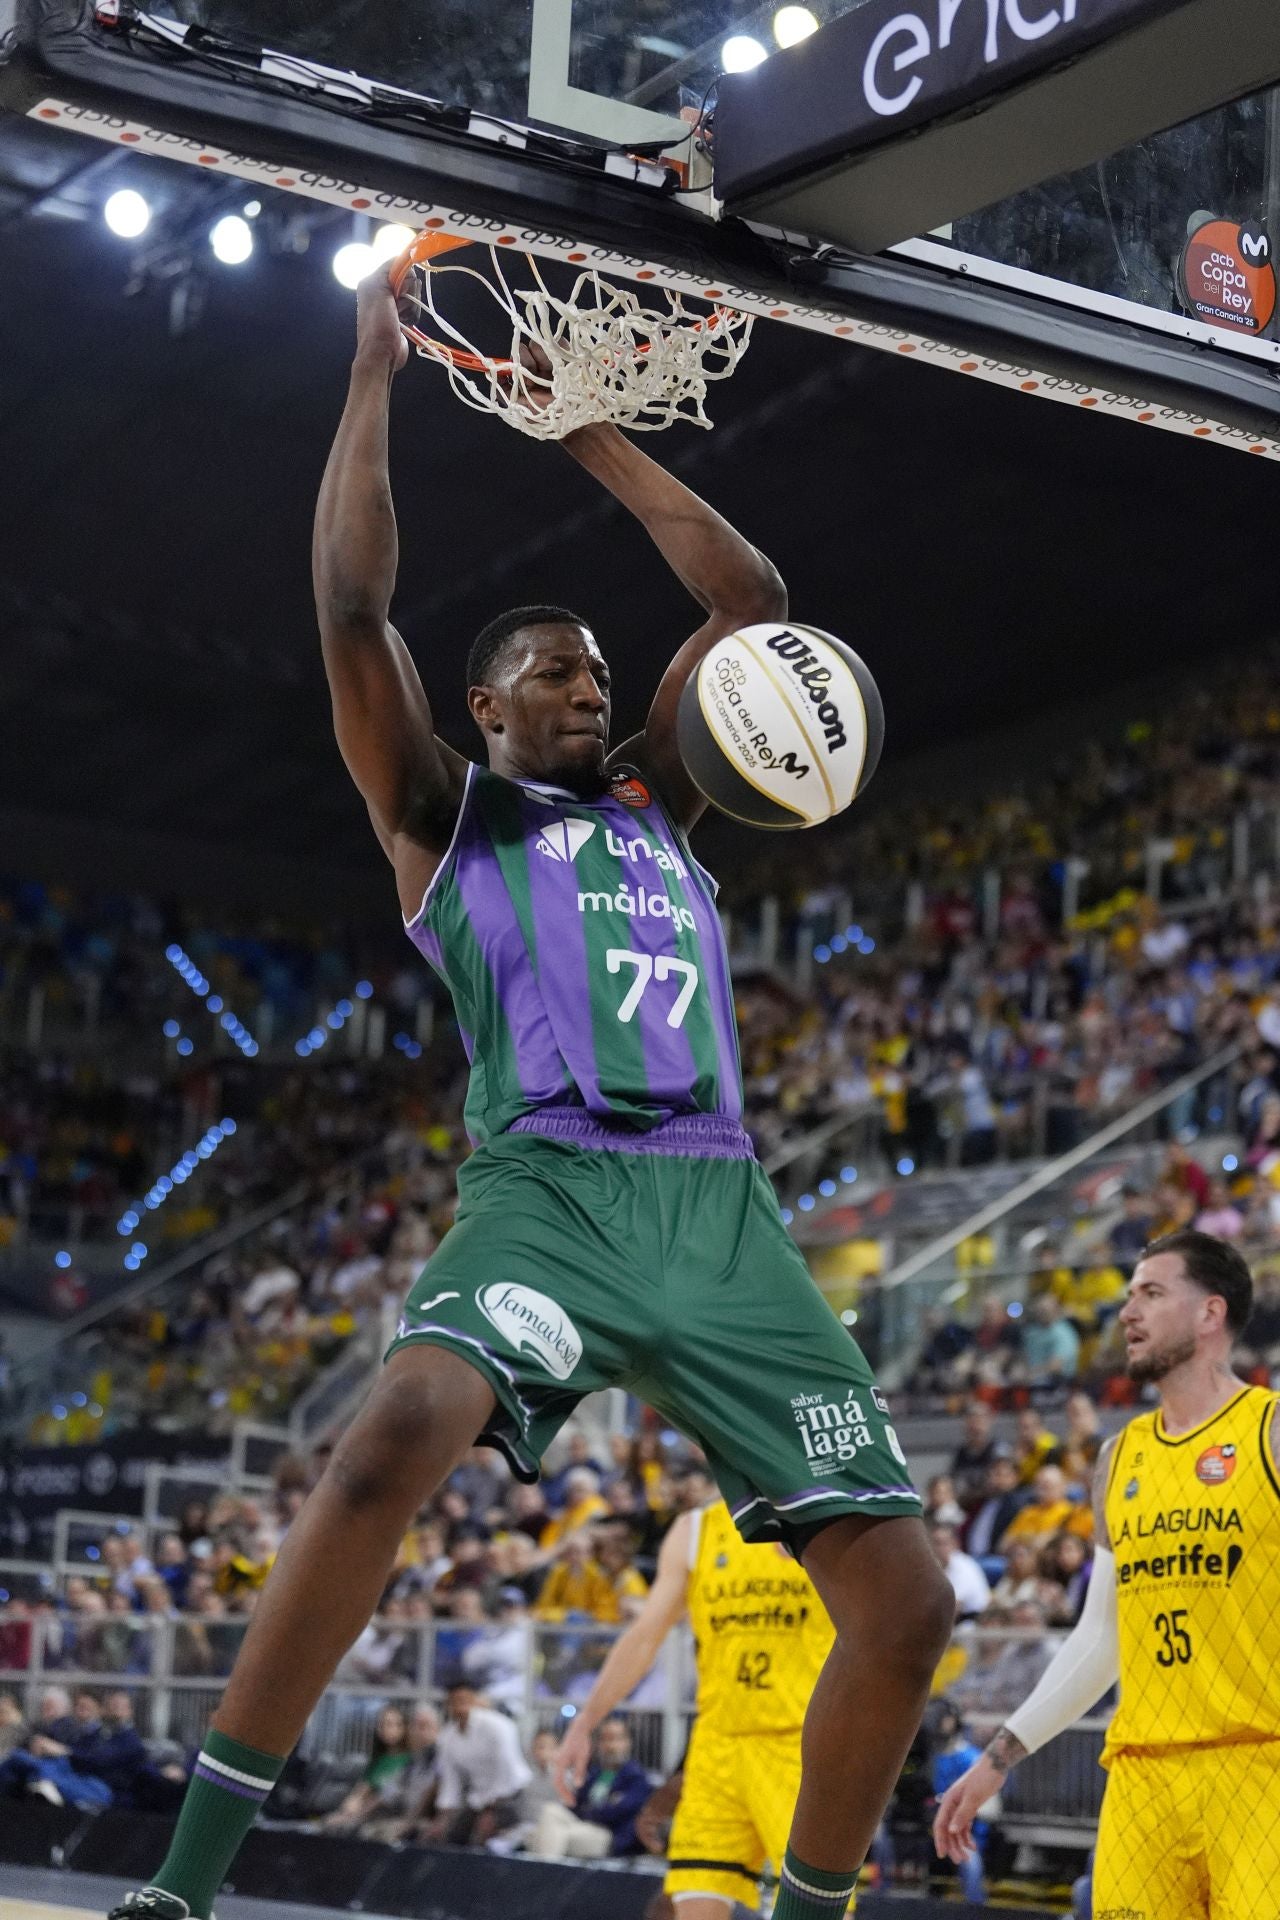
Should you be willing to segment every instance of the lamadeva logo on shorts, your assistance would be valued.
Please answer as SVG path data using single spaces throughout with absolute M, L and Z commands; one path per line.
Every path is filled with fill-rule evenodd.
M 492 1325 L 516 1352 L 531 1352 L 559 1381 L 571 1377 L 582 1356 L 582 1339 L 572 1321 L 556 1303 L 539 1291 L 523 1285 L 498 1282 L 477 1291 L 477 1303 Z

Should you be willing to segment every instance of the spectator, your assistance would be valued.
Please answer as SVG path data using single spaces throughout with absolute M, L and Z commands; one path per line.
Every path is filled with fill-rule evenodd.
M 1118 1310 L 1124 1296 L 1126 1282 L 1122 1270 L 1104 1257 L 1102 1250 L 1092 1249 L 1094 1256 L 1078 1267 L 1062 1269 L 1055 1282 L 1054 1293 L 1068 1322 L 1082 1339 L 1092 1334 Z
M 179 1610 L 184 1609 L 191 1568 L 187 1547 L 179 1533 L 170 1533 L 163 1536 L 156 1554 L 156 1573 L 168 1589 L 172 1605 Z
M 962 1709 L 980 1712 L 985 1715 L 1006 1714 L 1020 1704 L 1039 1681 L 1052 1656 L 1052 1648 L 1045 1635 L 1046 1611 L 1042 1602 L 1030 1597 L 1018 1601 L 1012 1610 L 1008 1624 L 1019 1631 L 1004 1638 L 992 1662 L 964 1675 L 953 1690 Z
M 1033 1498 L 1014 1516 L 999 1544 L 1000 1551 L 1007 1551 L 1014 1540 L 1023 1540 L 1038 1549 L 1059 1531 L 1068 1531 L 1092 1540 L 1092 1511 L 1088 1503 L 1070 1499 L 1065 1475 L 1060 1467 L 1050 1465 L 1040 1468 L 1033 1484 Z
M 962 1362 L 974 1343 L 974 1331 L 955 1315 L 948 1316 L 940 1309 L 929 1309 L 923 1320 L 924 1343 L 916 1364 L 913 1383 L 919 1393 L 949 1394 L 958 1391 L 968 1370 Z
M 1006 1450 L 993 1460 L 988 1471 L 985 1497 L 972 1516 L 964 1536 L 964 1545 L 967 1552 L 980 1562 L 996 1553 L 996 1548 L 1017 1513 L 1031 1498 L 1031 1490 L 1019 1484 L 1017 1464 Z
M 436 1710 L 427 1702 L 418 1702 L 408 1717 L 407 1740 L 410 1758 L 407 1765 L 392 1776 L 379 1791 L 375 1805 L 355 1829 L 361 1837 L 393 1843 L 414 1839 L 423 1831 L 433 1813 L 438 1781 L 438 1745 L 440 1725 Z
M 497 1598 L 494 1625 L 464 1646 L 461 1657 L 461 1672 L 465 1680 L 495 1705 L 516 1708 L 523 1706 L 532 1651 L 530 1618 L 525 1595 L 518 1587 L 503 1587 Z
M 1030 1485 L 1040 1467 L 1059 1450 L 1060 1441 L 1046 1428 L 1040 1413 L 1034 1406 L 1019 1410 L 1015 1423 L 1015 1452 L 1020 1484 Z
M 488 1622 L 480 1588 L 468 1586 L 455 1589 L 444 1599 L 447 1622 L 442 1620 L 435 1634 L 433 1679 L 436 1686 L 448 1688 L 466 1680 L 465 1659 L 469 1649 L 484 1638 Z
M 595 1759 L 577 1793 L 572 1810 L 554 1801 L 544 1805 L 531 1842 L 531 1851 L 542 1856 L 593 1859 L 630 1856 L 643 1850 L 636 1834 L 636 1819 L 651 1794 L 651 1784 L 645 1771 L 632 1757 L 631 1735 L 624 1720 L 615 1716 L 603 1722 L 597 1733 Z
M 927 1483 L 924 1504 L 926 1522 L 937 1521 L 954 1529 L 961 1527 L 964 1523 L 965 1515 L 956 1497 L 955 1486 L 949 1473 L 933 1475 Z
M 129 1529 L 109 1533 L 101 1542 L 101 1553 L 104 1569 L 109 1573 L 113 1591 L 125 1596 L 131 1606 L 136 1599 L 138 1582 L 152 1575 L 155 1569 L 142 1550 L 138 1536 Z
M 543 1529 L 539 1544 L 544 1553 L 552 1551 L 570 1535 L 589 1525 L 591 1521 L 607 1511 L 607 1506 L 599 1491 L 599 1477 L 593 1469 L 585 1467 L 572 1467 L 564 1478 L 565 1503 L 562 1511 L 551 1518 Z
M 673 1475 L 675 1510 L 679 1512 L 693 1511 L 706 1506 L 718 1497 L 718 1490 L 714 1478 L 706 1466 L 697 1462 L 691 1462 Z
M 1044 1390 L 1074 1378 L 1078 1370 L 1080 1355 L 1080 1336 L 1071 1322 L 1064 1318 L 1061 1301 L 1055 1293 L 1037 1295 L 1030 1303 L 1027 1325 L 1023 1337 L 1022 1372 L 1033 1389 Z
M 959 1101 L 960 1164 L 965 1167 L 981 1166 L 995 1159 L 997 1150 L 996 1114 L 984 1074 L 964 1049 L 955 1048 L 947 1060 L 952 1084 Z
M 45 1687 L 39 1697 L 37 1718 L 33 1731 L 35 1736 L 63 1746 L 69 1746 L 79 1732 L 79 1721 L 73 1710 L 71 1693 L 61 1686 Z
M 379 1711 L 374 1724 L 374 1735 L 369 1762 L 361 1779 L 346 1796 L 339 1807 L 325 1817 L 322 1824 L 331 1831 L 354 1832 L 377 1812 L 392 1789 L 396 1787 L 414 1757 L 405 1713 L 399 1706 L 386 1705 Z
M 1209 1178 L 1185 1145 L 1176 1141 L 1167 1145 L 1160 1183 L 1188 1196 L 1197 1210 L 1205 1208 L 1209 1202 Z
M 525 1532 L 535 1544 L 540 1541 L 550 1519 L 544 1492 L 540 1485 L 530 1485 L 516 1482 L 511 1485 L 506 1504 L 511 1529 Z
M 570 1475 L 577 1471 L 587 1470 L 595 1476 L 597 1492 L 605 1476 L 605 1470 L 593 1455 L 587 1435 L 575 1427 L 562 1437 L 566 1450 L 565 1457 L 559 1469 L 543 1483 L 548 1506 L 555 1511 L 572 1504 L 573 1495 L 569 1485 Z
M 600 1597 L 594 1617 L 609 1625 L 624 1625 L 638 1610 L 648 1593 L 648 1584 L 635 1565 L 635 1538 L 629 1525 L 610 1518 L 595 1528 L 595 1561 L 611 1593 L 612 1601 Z
M 1245 1217 L 1233 1201 L 1227 1183 L 1220 1178 L 1210 1182 L 1206 1204 L 1197 1216 L 1195 1222 L 1197 1230 L 1234 1243 L 1242 1238 L 1245 1227 Z
M 1022 1348 L 1019 1322 L 998 1296 L 988 1293 L 982 1300 L 972 1346 L 967 1358 L 973 1391 L 980 1395 L 1001 1391 Z
M 563 1542 L 555 1565 L 549 1570 L 534 1610 L 537 1619 L 548 1621 L 594 1620 L 604 1624 L 616 1624 L 620 1616 L 620 1599 L 612 1580 L 593 1556 L 591 1536 L 579 1532 Z
M 955 1596 L 957 1621 L 967 1620 L 983 1613 L 991 1601 L 991 1591 L 987 1580 L 977 1561 L 958 1547 L 955 1525 L 935 1518 L 929 1521 L 929 1535 L 934 1554 L 952 1586 Z
M 1033 1541 L 1016 1539 L 1010 1543 L 1005 1560 L 1005 1567 L 992 1590 L 988 1619 L 1008 1619 L 1023 1600 L 1036 1600 L 1047 1609 L 1056 1597 L 1051 1584 L 1045 1580 L 1040 1571 L 1039 1551 Z
M 132 1699 L 127 1691 L 116 1689 L 104 1695 L 99 1724 L 87 1728 L 76 1742 L 69 1757 L 71 1766 L 76 1773 L 97 1779 L 107 1787 L 113 1804 L 132 1805 L 138 1785 L 151 1770 L 146 1748 L 134 1724 Z M 177 1779 L 185 1780 L 183 1769 L 177 1769 Z
M 474 1688 L 459 1683 L 448 1690 L 447 1721 L 441 1733 L 438 1750 L 440 1784 L 436 1802 L 437 1811 L 427 1830 L 430 1839 L 453 1845 L 481 1845 L 519 1821 L 519 1796 L 531 1779 L 531 1771 L 520 1750 L 518 1734 L 512 1721 L 500 1712 L 480 1706 Z
M 519 1796 L 519 1823 L 506 1837 L 512 1848 L 529 1845 L 544 1808 L 550 1805 L 562 1806 L 555 1777 L 555 1759 L 559 1742 L 556 1733 L 549 1729 L 541 1729 L 533 1737 L 529 1752 L 531 1778 Z
M 27 1727 L 20 1703 L 14 1694 L 8 1691 L 0 1691 L 0 1761 L 4 1760 L 16 1748 L 24 1745 L 28 1737 Z
M 396 1670 L 409 1638 L 406 1628 L 404 1600 L 392 1598 L 386 1601 L 381 1610 L 362 1631 L 341 1662 L 335 1676 L 341 1683 L 385 1687 Z
M 1088 1543 L 1078 1534 L 1062 1532 L 1052 1538 L 1041 1554 L 1041 1572 L 1057 1591 L 1047 1601 L 1048 1617 L 1051 1625 L 1070 1628 L 1076 1624 L 1082 1611 L 1092 1569 L 1092 1560 Z
M 1077 1389 L 1069 1395 L 1065 1404 L 1065 1432 L 1059 1452 L 1059 1460 L 1070 1487 L 1078 1489 L 1082 1498 L 1091 1495 L 1093 1473 L 1103 1442 L 1100 1419 L 1097 1407 L 1087 1392 Z
M 962 1439 L 952 1458 L 950 1469 L 959 1503 L 970 1513 L 975 1511 L 986 1495 L 991 1465 L 1002 1451 L 994 1430 L 994 1413 L 984 1401 L 972 1401 L 965 1411 Z M 1003 1308 L 997 1303 L 1003 1320 Z M 989 1296 L 983 1302 L 984 1307 L 988 1304 Z
M 52 1722 L 68 1735 L 64 1740 L 42 1730 L 32 1734 L 26 1747 L 15 1747 L 0 1765 L 0 1796 L 14 1796 L 28 1793 L 43 1797 L 55 1805 L 70 1805 L 84 1810 L 110 1805 L 112 1789 L 90 1770 L 80 1771 L 74 1763 L 79 1750 L 95 1741 L 101 1726 L 101 1706 L 97 1695 L 83 1688 L 75 1694 L 70 1729 L 62 1721 Z
M 1108 1235 L 1108 1243 L 1114 1260 L 1122 1267 L 1132 1268 L 1150 1239 L 1153 1221 L 1148 1197 L 1141 1188 L 1133 1185 L 1126 1185 L 1123 1195 L 1123 1209 L 1121 1218 L 1112 1225 Z
M 468 1516 L 473 1522 L 487 1527 L 492 1514 L 501 1507 L 511 1475 L 498 1455 L 489 1447 L 474 1447 L 446 1483 L 451 1490 L 461 1493 L 466 1501 Z

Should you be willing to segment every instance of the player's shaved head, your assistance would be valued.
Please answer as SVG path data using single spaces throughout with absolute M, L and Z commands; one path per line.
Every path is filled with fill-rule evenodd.
M 489 684 L 509 645 L 532 627 L 570 625 L 589 631 L 588 622 L 567 607 L 551 604 L 534 604 L 511 609 L 492 620 L 479 632 L 472 644 L 467 661 L 467 682 L 469 687 Z

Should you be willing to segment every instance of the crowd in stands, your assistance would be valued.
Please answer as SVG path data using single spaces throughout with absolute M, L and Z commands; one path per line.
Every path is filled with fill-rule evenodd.
M 1136 1393 L 1124 1370 L 1123 1337 L 1116 1318 L 1133 1264 L 1145 1245 L 1166 1233 L 1192 1227 L 1239 1244 L 1255 1271 L 1255 1309 L 1236 1358 L 1243 1377 L 1264 1386 L 1280 1383 L 1280 1146 L 1269 1137 L 1280 1114 L 1280 1062 L 1271 1047 L 1257 1046 L 1240 1065 L 1237 1105 L 1240 1148 L 1218 1156 L 1219 1172 L 1211 1172 L 1196 1153 L 1177 1140 L 1165 1146 L 1152 1177 L 1112 1182 L 1120 1191 L 1084 1210 L 1068 1234 L 1056 1239 L 1037 1231 L 1026 1268 L 1013 1283 L 983 1289 L 927 1316 L 910 1388 L 916 1406 L 958 1406 L 970 1395 L 994 1407 L 1013 1408 L 1080 1386 L 1109 1406 L 1132 1405 Z
M 1255 870 L 1274 864 L 1280 808 L 1280 727 L 1274 652 L 1197 675 L 1193 688 L 1117 738 L 1080 745 L 1042 780 L 965 803 L 872 808 L 806 839 L 806 860 L 798 865 L 786 848 L 763 847 L 727 892 L 739 904 L 747 887 L 781 896 L 793 924 L 816 924 L 835 898 L 916 899 L 917 911 L 870 955 L 837 931 L 805 1002 L 784 1008 L 768 993 L 753 993 L 740 1009 L 752 1124 L 765 1151 L 858 1098 L 878 1101 L 897 1162 L 979 1164 L 1000 1152 L 1063 1151 L 1144 1095 L 1166 1086 L 1263 1020 L 1263 1037 L 1280 1038 L 1280 1006 L 1272 995 L 1280 963 L 1280 904 L 1268 891 L 1231 894 L 1241 828 Z M 1064 876 L 1075 862 L 1083 911 L 1063 926 Z M 984 915 L 983 874 L 998 873 L 1001 889 L 994 925 Z M 1145 891 L 1153 848 L 1160 855 L 1159 906 Z M 1184 1119 L 1207 1118 L 1190 1102 Z
M 571 1809 L 559 1802 L 550 1775 L 554 1735 L 536 1732 L 526 1759 L 513 1716 L 586 1695 L 612 1636 L 646 1596 L 660 1539 L 676 1514 L 715 1496 L 697 1452 L 649 1430 L 636 1438 L 616 1436 L 599 1459 L 581 1431 L 566 1437 L 560 1467 L 536 1488 L 516 1483 L 498 1454 L 477 1447 L 417 1517 L 404 1542 L 376 1616 L 347 1654 L 337 1674 L 372 1742 L 357 1766 L 300 1762 L 282 1784 L 277 1814 L 306 1817 L 325 1829 L 376 1838 L 527 1848 L 550 1857 L 598 1858 L 647 1850 L 636 1823 L 657 1782 L 632 1756 L 625 1719 L 601 1727 L 595 1762 Z M 16 1690 L 0 1691 L 0 1796 L 31 1793 L 74 1806 L 168 1807 L 195 1755 L 171 1741 L 143 1739 L 134 1727 L 131 1687 L 163 1677 L 175 1685 L 224 1679 L 280 1544 L 328 1456 L 323 1448 L 310 1458 L 283 1457 L 270 1496 L 191 1499 L 168 1531 L 111 1524 L 88 1550 L 85 1568 L 37 1600 L 9 1599 L 0 1612 L 0 1673 L 66 1675 L 76 1691 L 46 1684 L 28 1718 Z M 662 1705 L 662 1684 L 638 1693 L 631 1705 Z M 429 1698 L 444 1698 L 444 1720 Z
M 652 1434 L 614 1438 L 603 1461 L 593 1457 L 584 1433 L 569 1436 L 562 1469 L 536 1488 L 515 1482 L 498 1454 L 477 1447 L 422 1512 L 406 1537 L 377 1616 L 345 1658 L 338 1680 L 356 1687 L 430 1686 L 437 1690 L 465 1682 L 500 1706 L 523 1707 L 536 1623 L 561 1630 L 537 1636 L 542 1695 L 573 1700 L 593 1671 L 603 1629 L 624 1625 L 644 1598 L 661 1538 L 674 1515 L 713 1496 L 712 1486 L 698 1458 Z M 288 1454 L 278 1464 L 271 1496 L 230 1494 L 187 1502 L 176 1525 L 148 1540 L 126 1522 L 104 1528 L 81 1573 L 71 1574 L 60 1592 L 33 1603 L 12 1602 L 0 1624 L 0 1668 L 27 1669 L 38 1631 L 44 1671 L 145 1676 L 162 1669 L 182 1678 L 218 1678 L 229 1673 L 244 1625 L 286 1533 L 328 1456 L 322 1447 L 308 1459 Z M 171 1649 L 156 1630 L 172 1627 Z

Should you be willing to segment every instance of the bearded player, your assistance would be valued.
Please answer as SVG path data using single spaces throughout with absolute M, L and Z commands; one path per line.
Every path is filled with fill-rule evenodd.
M 776 1916 L 804 1920 L 841 1913 L 919 1720 L 953 1614 L 952 1594 L 930 1550 L 903 1456 L 866 1363 L 813 1286 L 745 1132 L 729 969 L 712 888 L 686 837 L 705 806 L 676 751 L 676 708 L 685 680 L 715 642 L 741 625 L 783 616 L 785 593 L 772 564 L 703 503 L 606 424 L 575 431 L 565 449 L 636 517 L 706 616 L 663 673 L 644 731 L 609 754 L 609 670 L 589 626 L 563 607 L 522 608 L 492 621 L 470 650 L 468 699 L 489 763 L 478 767 L 437 737 L 418 670 L 388 617 L 398 562 L 388 470 L 389 388 L 408 355 L 388 279 L 363 284 L 351 387 L 317 505 L 313 575 L 338 743 L 393 868 L 408 934 L 450 990 L 472 1068 L 464 1115 L 476 1149 L 460 1173 L 458 1222 L 411 1292 L 382 1376 L 289 1534 L 257 1607 L 154 1887 L 130 1896 L 118 1915 L 205 1920 L 230 1861 L 341 1658 L 375 1609 L 410 1518 L 479 1439 L 500 1448 L 525 1480 L 583 1394 L 623 1383 L 701 1444 L 747 1538 L 784 1541 L 799 1554 L 839 1632 L 805 1722 L 805 1768 Z
M 1238 1250 L 1205 1234 L 1185 1229 L 1152 1243 L 1138 1262 L 1122 1313 L 1131 1379 L 1158 1386 L 1159 1409 L 1136 1417 L 1106 1446 L 1098 1461 L 1094 1503 L 1098 1546 L 1083 1615 L 1030 1696 L 941 1802 L 933 1831 L 939 1852 L 957 1862 L 969 1851 L 973 1817 L 1018 1761 L 1053 1739 L 1119 1681 L 1119 1700 L 1101 1757 L 1108 1770 L 1092 1884 L 1095 1920 L 1280 1920 L 1280 1395 L 1242 1382 L 1230 1366 L 1231 1351 L 1250 1318 L 1253 1281 Z
M 670 1837 L 665 1890 L 678 1908 L 679 1920 L 723 1920 L 735 1902 L 753 1900 L 766 1860 L 780 1868 L 801 1779 L 801 1732 L 808 1703 L 833 1644 L 834 1628 L 809 1577 L 780 1544 L 749 1544 L 741 1538 L 723 1501 L 680 1516 L 664 1538 L 655 1578 L 640 1612 L 615 1643 L 587 1699 L 570 1724 L 556 1759 L 557 1780 L 567 1800 L 569 1781 L 585 1777 L 593 1731 L 641 1684 L 670 1631 L 686 1616 L 694 1634 L 698 1676 L 697 1717 L 683 1767 L 683 1782 Z

